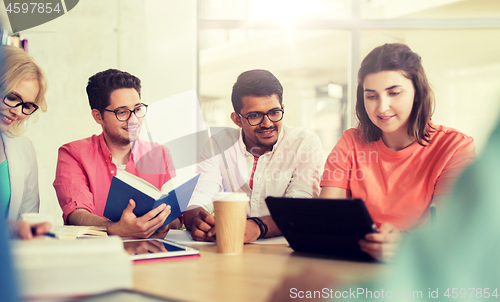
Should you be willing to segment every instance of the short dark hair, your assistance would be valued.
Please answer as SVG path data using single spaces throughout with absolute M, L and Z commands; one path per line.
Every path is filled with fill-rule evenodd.
M 282 103 L 283 88 L 279 81 L 270 71 L 257 69 L 243 72 L 238 77 L 236 82 L 233 86 L 231 98 L 232 104 L 235 112 L 239 114 L 243 106 L 242 98 L 246 96 L 271 96 L 274 94 L 278 95 L 280 106 Z
M 138 93 L 140 97 L 141 93 L 141 83 L 140 79 L 126 72 L 115 69 L 109 69 L 98 73 L 90 77 L 86 89 L 91 109 L 97 109 L 101 111 L 109 105 L 110 100 L 109 100 L 111 93 L 115 90 L 123 88 L 134 88 Z
M 413 84 L 415 91 L 414 101 L 408 124 L 408 134 L 412 137 L 420 144 L 425 146 L 424 141 L 429 144 L 430 140 L 430 132 L 434 129 L 429 125 L 434 109 L 434 95 L 427 78 L 421 62 L 421 57 L 410 49 L 407 45 L 398 43 L 392 44 L 385 44 L 374 49 L 365 57 L 361 64 L 358 74 L 357 99 L 356 102 L 356 114 L 359 121 L 358 131 L 367 143 L 379 140 L 382 134 L 381 130 L 371 122 L 365 109 L 364 102 L 364 89 L 363 84 L 365 77 L 369 74 L 378 73 L 384 71 L 401 71 L 402 75 L 411 80 Z

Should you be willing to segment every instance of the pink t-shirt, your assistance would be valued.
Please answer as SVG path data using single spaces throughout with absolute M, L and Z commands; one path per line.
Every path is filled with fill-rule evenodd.
M 59 153 L 55 180 L 53 184 L 61 207 L 63 211 L 63 218 L 65 223 L 68 215 L 76 209 L 82 208 L 87 210 L 91 213 L 102 216 L 104 211 L 112 178 L 117 173 L 117 168 L 112 160 L 112 156 L 105 142 L 103 134 L 65 144 L 59 149 Z M 159 189 L 166 182 L 175 175 L 175 170 L 169 150 L 160 145 L 138 140 L 135 142 L 125 170 L 149 182 Z
M 415 228 L 421 225 L 427 220 L 428 210 L 434 196 L 449 193 L 456 179 L 463 170 L 475 157 L 475 146 L 472 138 L 461 133 L 454 129 L 432 124 L 435 129 L 431 134 L 431 142 L 425 147 L 416 142 L 404 149 L 399 151 L 389 150 L 381 139 L 370 144 L 366 143 L 358 134 L 356 128 L 351 128 L 343 132 L 340 139 L 328 157 L 320 186 L 346 188 L 353 198 L 359 198 L 365 201 L 366 206 L 372 218 L 377 225 L 387 222 L 392 224 L 401 230 L 407 230 Z

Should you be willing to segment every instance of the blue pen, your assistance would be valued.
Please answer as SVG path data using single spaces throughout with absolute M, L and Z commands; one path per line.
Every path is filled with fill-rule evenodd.
M 42 234 L 45 236 L 54 238 L 58 238 L 57 235 L 51 232 L 49 232 Z M 37 236 L 36 226 L 32 226 L 31 228 L 31 232 L 33 236 Z

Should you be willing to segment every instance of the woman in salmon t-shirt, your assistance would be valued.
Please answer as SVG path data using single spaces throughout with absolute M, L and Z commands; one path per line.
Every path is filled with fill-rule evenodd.
M 473 139 L 451 128 L 433 124 L 431 120 L 434 104 L 433 94 L 422 66 L 420 56 L 403 44 L 385 44 L 374 49 L 363 60 L 358 75 L 356 114 L 359 120 L 359 126 L 345 131 L 327 159 L 321 185 L 321 198 L 359 198 L 364 200 L 367 208 L 380 232 L 366 235 L 365 239 L 360 241 L 361 249 L 379 260 L 387 260 L 392 257 L 401 238 L 400 230 L 408 231 L 423 225 L 427 220 L 431 203 L 439 199 L 439 195 L 447 194 L 456 178 L 475 156 L 475 149 Z

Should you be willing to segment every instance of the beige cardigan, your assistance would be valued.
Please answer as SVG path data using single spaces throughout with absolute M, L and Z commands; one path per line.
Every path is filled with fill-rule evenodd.
M 38 170 L 36 156 L 34 148 L 30 140 L 23 136 L 11 138 L 2 133 L 0 134 L 5 146 L 5 151 L 8 163 L 11 188 L 11 195 L 8 218 L 12 220 L 19 220 L 22 213 L 38 213 L 39 209 L 39 203 Z

